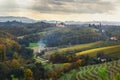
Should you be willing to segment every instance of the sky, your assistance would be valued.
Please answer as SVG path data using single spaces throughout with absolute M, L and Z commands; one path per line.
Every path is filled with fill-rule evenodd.
M 120 0 L 0 0 L 0 16 L 15 16 L 26 17 L 37 20 L 52 20 L 69 21 L 120 21 Z

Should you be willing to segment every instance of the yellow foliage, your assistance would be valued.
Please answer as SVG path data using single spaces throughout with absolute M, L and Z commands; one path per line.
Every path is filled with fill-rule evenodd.
M 13 58 L 18 59 L 18 53 L 16 52 L 13 53 Z
M 28 68 L 24 70 L 26 71 L 24 72 L 26 80 L 31 80 L 31 79 L 33 76 L 33 72 L 31 71 L 32 70 Z
M 79 52 L 74 55 L 78 56 L 86 54 L 88 54 L 92 56 L 95 56 L 98 52 L 102 51 L 106 54 L 115 53 L 116 52 L 120 52 L 120 45 L 115 45 L 117 46 L 111 46 L 99 48 L 92 49 L 80 52 Z
M 16 42 L 10 39 L 6 38 L 0 38 L 0 44 L 5 45 L 7 49 L 14 48 L 16 49 L 14 50 L 16 50 L 20 49 L 20 45 Z
M 6 51 L 9 50 L 14 49 L 14 51 L 18 51 L 21 47 L 18 43 L 13 40 L 6 38 L 0 38 L 0 61 L 5 61 L 6 57 Z
M 104 42 L 100 41 L 98 42 L 90 43 L 77 45 L 66 48 L 62 48 L 58 50 L 59 53 L 68 51 L 81 50 L 79 49 L 89 48 L 93 46 L 98 45 Z

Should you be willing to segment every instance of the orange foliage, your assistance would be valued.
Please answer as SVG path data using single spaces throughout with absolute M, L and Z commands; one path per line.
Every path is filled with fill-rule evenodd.
M 12 59 L 11 63 L 11 67 L 15 69 L 21 68 L 20 67 L 20 62 L 19 64 L 18 60 L 14 59 Z
M 77 68 L 78 67 L 81 65 L 82 61 L 82 60 L 78 59 L 74 64 Z

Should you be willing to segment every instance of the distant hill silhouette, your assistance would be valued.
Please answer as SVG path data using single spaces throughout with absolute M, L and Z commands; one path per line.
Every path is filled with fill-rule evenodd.
M 25 17 L 19 17 L 7 16 L 0 16 L 0 22 L 6 22 L 11 21 L 9 22 L 14 21 L 16 21 L 26 23 L 34 23 L 38 21 Z

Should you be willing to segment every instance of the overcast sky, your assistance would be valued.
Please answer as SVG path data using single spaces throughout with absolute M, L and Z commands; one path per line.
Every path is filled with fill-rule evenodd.
M 52 20 L 71 21 L 69 20 L 76 21 L 120 21 L 120 0 L 0 0 L 0 16 L 20 16 L 27 17 L 38 20 Z

